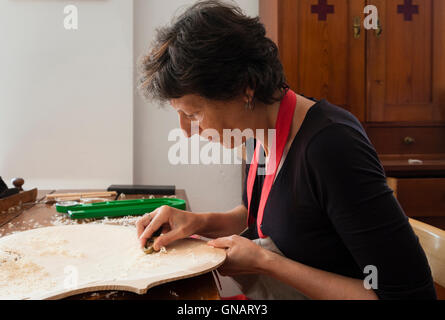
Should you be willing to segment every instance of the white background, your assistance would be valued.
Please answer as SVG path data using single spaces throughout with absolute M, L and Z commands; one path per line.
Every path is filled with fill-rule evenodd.
M 0 0 L 0 135 L 1 139 L 0 160 L 0 174 L 6 179 L 17 176 L 25 178 L 25 188 L 103 188 L 114 182 L 129 183 L 132 179 L 133 163 L 132 126 L 133 108 L 133 68 L 132 64 L 133 48 L 132 26 L 133 18 L 132 2 L 119 0 L 90 1 Z M 66 4 L 75 4 L 79 11 L 79 29 L 75 31 L 65 30 L 63 9 Z

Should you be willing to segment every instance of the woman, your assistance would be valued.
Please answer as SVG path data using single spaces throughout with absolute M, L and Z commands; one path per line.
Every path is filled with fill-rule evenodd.
M 436 295 L 427 259 L 406 217 L 386 183 L 385 175 L 375 150 L 358 120 L 348 112 L 325 101 L 315 101 L 296 94 L 288 88 L 275 44 L 265 36 L 265 30 L 259 19 L 246 17 L 239 8 L 219 1 L 206 1 L 197 3 L 176 19 L 172 25 L 159 30 L 151 52 L 142 62 L 140 88 L 147 97 L 169 103 L 177 111 L 181 128 L 190 138 L 192 121 L 199 122 L 199 134 L 214 128 L 222 138 L 224 129 L 277 130 L 275 142 L 255 134 L 256 154 L 250 154 L 242 205 L 226 213 L 194 213 L 163 207 L 141 218 L 136 225 L 142 247 L 153 233 L 162 227 L 163 233 L 154 244 L 155 251 L 176 240 L 195 234 L 214 239 L 209 245 L 227 250 L 227 261 L 218 271 L 234 278 L 248 298 L 313 299 L 435 299 Z M 259 174 L 261 160 L 265 155 L 268 175 Z M 363 281 L 372 270 L 375 281 Z M 239 147 L 234 142 L 226 143 L 226 147 Z

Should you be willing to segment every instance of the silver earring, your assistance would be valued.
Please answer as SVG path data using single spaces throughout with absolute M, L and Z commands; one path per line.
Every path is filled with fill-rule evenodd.
M 252 110 L 253 108 L 251 103 L 250 100 L 245 104 L 245 108 L 249 110 Z

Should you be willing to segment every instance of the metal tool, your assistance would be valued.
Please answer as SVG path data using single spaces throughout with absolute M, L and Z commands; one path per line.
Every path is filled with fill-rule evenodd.
M 144 253 L 149 254 L 151 254 L 155 252 L 154 247 L 153 248 L 155 240 L 161 235 L 161 228 L 154 232 L 151 238 L 147 240 L 147 241 L 144 247 Z

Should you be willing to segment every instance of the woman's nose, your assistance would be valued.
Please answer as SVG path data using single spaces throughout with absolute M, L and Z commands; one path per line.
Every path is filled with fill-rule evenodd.
M 179 118 L 180 126 L 186 137 L 189 138 L 191 137 L 191 122 L 187 119 L 186 119 L 180 115 Z

